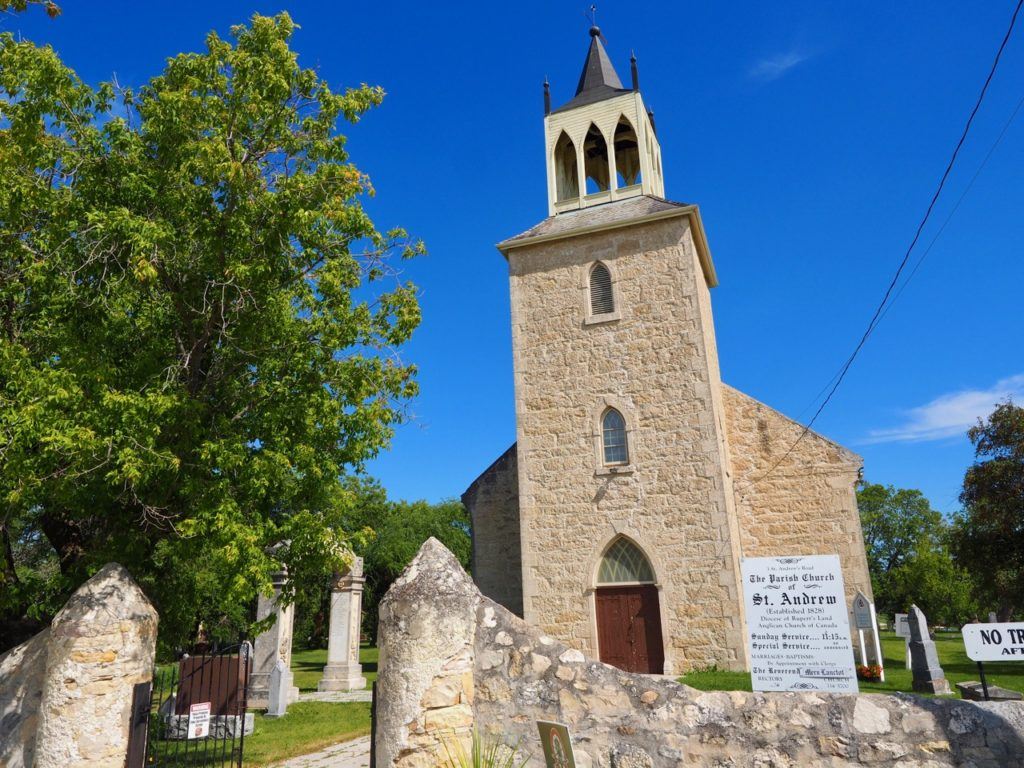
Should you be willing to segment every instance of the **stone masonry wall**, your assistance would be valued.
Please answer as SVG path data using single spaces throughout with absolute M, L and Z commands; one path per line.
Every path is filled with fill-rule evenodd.
M 28 641 L 0 656 L 0 766 L 7 768 L 22 768 L 33 764 L 39 708 L 41 703 L 49 633 L 48 627 Z
M 743 555 L 751 557 L 820 554 L 838 554 L 841 560 L 845 588 L 850 602 L 858 589 L 871 598 L 872 592 L 855 491 L 855 485 L 862 462 L 859 456 L 813 432 L 809 432 L 778 467 L 772 468 L 800 436 L 804 427 L 767 406 L 728 386 L 723 387 L 731 464 Z
M 600 556 L 618 534 L 639 543 L 654 565 L 659 589 L 667 673 L 710 664 L 739 668 L 746 667 L 738 586 L 739 543 L 732 513 L 733 497 L 727 483 L 720 408 L 716 409 L 717 363 L 713 358 L 710 307 L 699 300 L 707 284 L 698 262 L 689 218 L 677 217 L 512 249 L 509 253 L 517 422 L 524 617 L 559 639 L 596 656 L 597 650 L 594 590 Z M 599 461 L 599 416 L 608 405 L 619 409 L 626 418 L 630 465 L 612 473 Z M 588 319 L 587 286 L 589 270 L 597 259 L 610 268 L 619 318 L 601 323 Z
M 487 738 L 515 744 L 532 754 L 530 766 L 544 765 L 535 720 L 565 722 L 572 735 L 579 768 L 650 768 L 654 766 L 726 768 L 794 768 L 806 766 L 890 766 L 894 768 L 940 768 L 944 766 L 1012 768 L 1024 766 L 1024 703 L 981 703 L 906 695 L 767 694 L 744 692 L 702 692 L 658 676 L 628 674 L 587 658 L 537 630 L 482 595 L 472 585 L 454 557 L 437 540 L 429 540 L 383 603 L 379 633 L 381 644 L 376 755 L 380 768 L 438 766 L 445 762 L 445 746 L 465 741 L 473 724 Z
M 123 567 L 110 563 L 80 587 L 56 616 L 50 627 L 0 658 L 0 766 L 7 768 L 121 768 L 125 760 L 133 686 L 151 679 L 154 660 L 157 623 L 157 613 Z
M 474 579 L 481 592 L 521 617 L 523 612 L 519 509 L 517 452 L 515 443 L 481 475 L 462 496 L 462 501 L 470 515 L 472 527 L 472 558 Z

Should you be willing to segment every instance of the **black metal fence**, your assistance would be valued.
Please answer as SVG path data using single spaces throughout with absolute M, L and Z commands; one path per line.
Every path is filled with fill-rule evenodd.
M 127 768 L 241 768 L 246 735 L 253 730 L 253 714 L 245 712 L 252 661 L 250 644 L 242 642 L 207 654 L 183 656 L 177 663 L 157 665 L 147 701 L 145 691 L 136 690 L 133 706 L 133 728 Z

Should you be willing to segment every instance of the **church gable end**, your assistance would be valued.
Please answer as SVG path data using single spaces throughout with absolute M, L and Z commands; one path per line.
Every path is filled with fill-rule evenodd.
M 855 490 L 862 463 L 858 455 L 812 431 L 807 433 L 784 461 L 775 466 L 802 434 L 804 427 L 777 411 L 727 385 L 722 385 L 731 470 L 743 555 L 750 557 L 839 553 L 842 562 L 845 589 L 851 599 L 858 589 L 871 596 L 871 588 Z

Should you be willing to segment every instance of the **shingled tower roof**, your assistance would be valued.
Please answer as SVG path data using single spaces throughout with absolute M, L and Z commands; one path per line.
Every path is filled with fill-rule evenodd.
M 591 42 L 574 98 L 554 111 L 559 112 L 611 98 L 629 92 L 622 84 L 601 41 L 601 33 L 599 27 L 593 25 L 590 29 Z

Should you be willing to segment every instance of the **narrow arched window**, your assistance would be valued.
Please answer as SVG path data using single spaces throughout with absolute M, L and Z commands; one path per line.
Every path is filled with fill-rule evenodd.
M 589 280 L 591 315 L 612 314 L 615 310 L 610 271 L 602 263 L 597 263 L 591 268 Z
M 598 576 L 598 584 L 649 583 L 655 582 L 654 573 L 649 561 L 640 548 L 628 539 L 620 537 L 609 547 L 601 561 Z
M 637 185 L 641 180 L 641 167 L 637 136 L 632 124 L 622 115 L 616 128 L 613 143 L 614 147 L 618 186 L 623 187 Z
M 610 189 L 609 176 L 609 156 L 607 144 L 603 135 L 596 125 L 591 124 L 586 135 L 583 146 L 585 175 L 586 175 L 587 194 L 592 194 Z
M 618 464 L 625 464 L 629 461 L 625 420 L 620 412 L 613 408 L 608 408 L 602 416 L 601 420 L 603 457 L 605 465 Z
M 578 165 L 575 145 L 564 130 L 556 143 L 554 154 L 554 162 L 556 182 L 557 202 L 578 198 L 579 193 Z

